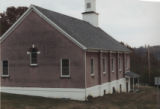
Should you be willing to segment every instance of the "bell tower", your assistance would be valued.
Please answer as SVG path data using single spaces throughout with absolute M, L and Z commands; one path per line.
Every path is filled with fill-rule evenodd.
M 96 27 L 98 27 L 98 15 L 99 15 L 96 11 L 96 0 L 85 0 L 85 12 L 82 13 L 83 17 L 83 20 L 86 21 Z

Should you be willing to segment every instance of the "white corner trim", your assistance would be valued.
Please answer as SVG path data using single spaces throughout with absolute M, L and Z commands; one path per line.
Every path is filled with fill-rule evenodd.
M 31 7 L 35 10 L 32 11 L 34 11 L 42 18 L 52 26 L 55 28 L 64 35 L 70 40 L 80 47 L 81 48 L 85 50 L 87 49 L 85 46 L 80 43 L 75 39 L 72 37 L 66 32 L 56 24 L 47 17 L 37 9 L 35 9 L 37 8 L 33 6 Z
M 7 38 L 9 34 L 13 32 L 16 28 L 17 27 L 18 27 L 20 23 L 21 25 L 21 23 L 25 17 L 29 15 L 33 9 L 32 9 L 31 5 L 24 13 L 12 26 L 2 35 L 0 39 L 0 43 L 1 43 Z

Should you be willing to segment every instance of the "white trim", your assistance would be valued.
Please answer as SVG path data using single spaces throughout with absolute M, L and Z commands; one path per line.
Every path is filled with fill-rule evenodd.
M 2 73 L 1 77 L 9 77 L 9 75 L 3 75 Z
M 30 64 L 30 66 L 38 66 L 38 64 Z
M 70 59 L 68 58 L 61 58 L 60 63 L 60 69 L 61 73 L 60 77 L 64 77 L 69 78 L 70 76 Z M 63 59 L 67 59 L 69 62 L 69 75 L 62 75 L 62 61 Z
M 72 37 L 66 32 L 52 21 L 37 9 L 36 8 L 35 6 L 31 5 L 27 11 L 12 25 L 2 36 L 0 39 L 0 43 L 2 43 L 9 34 L 16 29 L 17 26 L 23 21 L 26 16 L 30 14 L 31 11 L 32 13 L 32 10 L 35 12 L 48 23 L 53 27 L 57 29 L 57 30 L 63 34 L 70 40 L 76 44 L 76 45 L 85 50 L 87 49 L 85 46 L 80 43 L 75 39 Z
M 103 72 L 104 76 L 106 73 L 107 72 Z

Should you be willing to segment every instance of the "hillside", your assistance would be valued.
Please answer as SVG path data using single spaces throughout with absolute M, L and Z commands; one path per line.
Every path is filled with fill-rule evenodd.
M 152 53 L 154 57 L 155 56 L 156 59 L 160 60 L 160 45 L 158 46 L 152 46 L 149 48 L 151 55 Z M 138 53 L 139 53 L 139 55 L 145 56 L 147 53 L 148 48 L 142 47 L 138 48 L 134 48 L 135 52 Z
M 149 48 L 150 52 L 150 58 L 151 70 L 151 74 L 149 75 L 151 75 L 150 84 L 149 82 L 148 64 L 148 58 L 147 53 L 148 55 L 148 49 L 144 47 L 137 48 L 133 48 L 133 52 L 131 54 L 131 71 L 138 73 L 141 75 L 141 83 L 145 83 L 143 84 L 149 83 L 149 84 L 153 85 L 154 83 L 154 77 L 156 76 L 160 76 L 160 46 L 152 46 Z

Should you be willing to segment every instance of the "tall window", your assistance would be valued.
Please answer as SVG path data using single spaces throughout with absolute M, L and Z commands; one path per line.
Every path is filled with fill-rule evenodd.
M 128 58 L 129 57 L 125 56 L 125 68 L 128 69 Z
M 114 58 L 111 59 L 111 65 L 112 63 L 111 68 L 112 66 L 112 72 L 114 72 Z
M 106 73 L 106 60 L 107 59 L 103 58 L 103 73 Z
M 37 49 L 36 48 L 32 48 L 31 53 L 31 65 L 37 65 L 38 63 L 37 64 L 38 60 L 37 56 L 38 58 L 37 53 Z
M 2 75 L 4 76 L 8 76 L 9 75 L 8 70 L 8 61 L 6 60 L 2 62 L 3 66 L 2 71 Z
M 90 61 L 91 67 L 90 71 L 91 69 L 91 75 L 95 74 L 94 73 L 94 60 L 92 58 Z
M 121 66 L 122 62 L 121 63 L 121 58 L 119 56 L 118 62 L 118 66 L 119 70 L 121 70 Z
M 37 66 L 38 64 L 38 54 L 40 54 L 40 53 L 37 48 L 36 48 L 34 44 L 32 46 L 27 53 L 28 54 L 30 55 L 30 65 L 33 66 Z
M 69 77 L 70 76 L 69 65 L 69 59 L 62 59 L 61 66 L 61 71 L 62 69 L 61 74 L 61 76 L 64 77 Z

